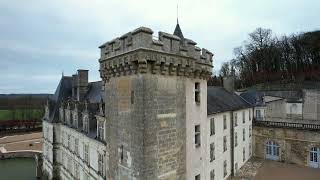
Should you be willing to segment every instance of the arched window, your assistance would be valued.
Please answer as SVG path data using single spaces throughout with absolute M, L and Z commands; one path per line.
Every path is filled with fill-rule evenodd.
M 268 141 L 266 144 L 266 159 L 275 160 L 279 160 L 280 148 L 280 147 L 276 142 L 272 141 Z
M 290 108 L 291 113 L 290 111 L 291 114 L 296 114 L 298 110 L 298 108 L 297 104 L 292 104 Z
M 319 163 L 320 157 L 320 148 L 314 147 L 313 146 L 310 150 L 309 157 L 309 166 L 315 168 L 320 168 L 320 161 Z

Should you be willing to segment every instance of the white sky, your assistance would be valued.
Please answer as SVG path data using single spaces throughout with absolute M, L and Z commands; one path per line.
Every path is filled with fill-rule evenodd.
M 60 79 L 62 70 L 65 75 L 70 75 L 79 68 L 90 69 L 90 80 L 99 80 L 98 67 L 99 45 L 136 28 L 142 26 L 151 27 L 157 36 L 158 31 L 172 33 L 176 24 L 176 6 L 179 2 L 179 22 L 185 37 L 196 41 L 199 47 L 204 47 L 214 53 L 214 72 L 218 72 L 222 63 L 233 58 L 233 48 L 240 46 L 250 33 L 258 27 L 269 28 L 277 35 L 289 34 L 317 30 L 320 26 L 320 1 L 314 0 L 202 0 L 164 0 L 160 1 L 146 0 L 59 0 L 52 1 L 39 0 L 0 0 L 0 60 L 2 64 L 0 70 L 0 93 L 53 93 Z

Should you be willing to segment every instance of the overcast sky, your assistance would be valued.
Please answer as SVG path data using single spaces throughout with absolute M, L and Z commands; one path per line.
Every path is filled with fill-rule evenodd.
M 114 38 L 141 26 L 150 27 L 155 32 L 162 31 L 172 33 L 176 24 L 176 4 L 179 3 L 179 22 L 185 37 L 192 39 L 197 42 L 199 47 L 203 47 L 210 50 L 214 53 L 214 72 L 218 72 L 222 62 L 229 60 L 233 57 L 233 49 L 243 43 L 247 38 L 249 33 L 258 27 L 269 28 L 277 35 L 305 32 L 320 29 L 320 0 L 314 0 L 187 0 L 163 0 L 159 1 L 147 0 L 60 0 L 0 0 L 0 93 L 53 93 L 61 77 L 62 70 L 65 75 L 70 75 L 80 68 L 89 70 L 89 81 L 99 80 L 98 65 L 99 51 L 98 46 Z

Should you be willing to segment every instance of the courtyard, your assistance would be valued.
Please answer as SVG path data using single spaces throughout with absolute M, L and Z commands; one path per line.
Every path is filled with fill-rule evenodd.
M 287 164 L 279 162 L 266 160 L 256 159 L 253 158 L 242 167 L 237 174 L 237 176 L 233 179 L 242 180 L 286 180 L 284 179 L 291 180 L 319 180 L 320 178 L 320 169 L 305 167 L 292 164 Z

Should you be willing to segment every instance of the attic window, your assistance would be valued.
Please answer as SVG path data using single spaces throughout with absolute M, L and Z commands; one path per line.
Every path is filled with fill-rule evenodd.
M 200 84 L 201 83 L 197 82 L 195 84 L 195 101 L 198 105 L 200 102 Z

